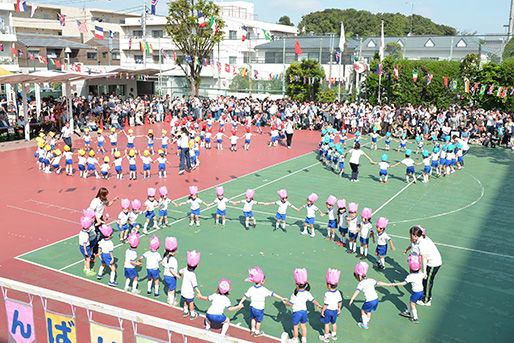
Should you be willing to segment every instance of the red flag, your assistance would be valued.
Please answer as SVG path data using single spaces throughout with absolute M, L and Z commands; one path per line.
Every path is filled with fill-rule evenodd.
M 394 74 L 397 81 L 399 78 L 399 71 L 397 66 L 394 66 Z
M 225 64 L 225 72 L 228 72 L 226 73 L 230 72 L 230 65 L 229 64 Z
M 295 40 L 295 51 L 296 55 L 302 55 L 302 51 L 299 43 L 298 40 Z
M 444 77 L 444 83 L 445 87 L 448 87 L 448 77 Z
M 61 68 L 61 64 L 59 60 L 54 60 L 56 68 L 60 68 L 59 69 Z
M 173 52 L 173 60 L 176 61 L 176 53 L 174 49 Z
M 18 51 L 16 50 L 14 46 L 13 47 L 12 45 L 11 50 L 13 54 L 13 55 L 17 56 L 18 55 Z

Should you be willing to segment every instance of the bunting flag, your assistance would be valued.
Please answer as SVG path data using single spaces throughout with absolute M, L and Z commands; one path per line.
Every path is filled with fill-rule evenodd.
M 413 81 L 416 82 L 417 82 L 418 74 L 418 73 L 415 69 L 413 72 Z
M 225 72 L 228 72 L 226 73 L 230 72 L 230 65 L 226 63 L 225 64 Z
M 109 31 L 109 38 L 112 39 L 114 38 L 114 34 L 115 36 L 118 32 L 110 30 Z
M 2 51 L 4 51 L 4 46 L 2 42 L 0 45 L 0 51 L 4 52 Z
M 454 90 L 457 89 L 457 80 L 454 79 L 452 82 L 452 87 L 450 87 Z
M 95 27 L 95 31 L 94 36 L 95 38 L 100 40 L 104 40 L 104 32 L 102 27 L 96 26 Z
M 494 86 L 495 85 L 491 85 L 489 88 L 488 93 L 488 95 L 492 95 L 493 94 Z
M 479 83 L 475 83 L 473 88 L 473 92 L 477 92 L 476 91 L 479 85 Z
M 31 53 L 29 51 L 28 56 L 29 60 L 34 61 L 35 61 L 35 56 Z
M 161 53 L 164 59 L 165 57 L 166 59 L 166 54 L 163 48 L 161 48 Z
M 48 62 L 46 58 L 42 56 L 39 56 L 38 59 L 40 63 L 47 64 Z
M 147 42 L 146 41 L 145 46 L 146 52 L 152 54 L 154 53 L 154 50 L 152 44 L 151 44 Z
M 18 54 L 21 58 L 23 56 L 23 52 L 20 48 L 20 50 L 18 50 Z
M 444 77 L 444 83 L 445 87 L 448 87 L 448 77 Z
M 244 24 L 242 27 L 242 41 L 244 42 L 246 40 L 248 31 L 246 26 Z
M 51 65 L 55 65 L 55 63 L 54 59 L 50 58 L 49 60 L 50 60 Z
M 432 74 L 428 74 L 427 77 L 427 86 L 430 85 L 431 82 L 433 78 L 433 75 Z
M 208 66 L 208 62 L 207 58 L 203 58 L 203 64 L 204 66 Z
M 339 64 L 341 63 L 341 51 L 336 51 L 335 56 L 336 63 Z
M 212 29 L 215 35 L 218 33 L 218 27 L 216 23 L 213 15 L 211 15 L 210 21 L 209 28 Z
M 70 66 L 70 70 L 77 72 L 81 72 L 81 67 L 79 65 L 73 64 Z
M 174 49 L 173 52 L 173 60 L 176 61 L 176 53 Z
M 205 27 L 206 25 L 204 14 L 202 12 L 198 12 L 198 19 L 199 27 Z
M 90 332 L 91 342 L 123 342 L 123 332 L 121 329 L 105 325 L 101 325 L 97 323 L 90 320 Z
M 268 30 L 263 29 L 263 33 L 266 40 L 268 40 L 272 41 L 273 39 L 272 35 L 267 31 Z
M 514 88 L 512 88 L 510 94 L 511 96 L 514 95 Z
M 15 47 L 14 42 L 11 47 L 11 51 L 13 54 L 13 55 L 17 56 L 18 54 L 18 52 Z
M 190 56 L 186 54 L 185 57 L 186 62 L 190 63 L 194 62 L 193 61 Z
M 503 87 L 499 87 L 496 94 L 497 97 L 500 97 L 501 93 L 502 93 Z
M 470 92 L 470 81 L 466 80 L 465 83 L 465 92 L 468 93 Z
M 302 51 L 298 40 L 295 40 L 295 51 L 296 55 L 302 55 Z
M 502 94 L 501 93 L 501 98 L 505 98 L 507 95 L 507 88 L 504 88 Z
M 86 33 L 88 32 L 86 25 L 86 24 L 87 23 L 83 22 L 77 20 L 77 24 L 79 32 Z
M 479 94 L 482 95 L 484 95 L 487 87 L 486 85 L 482 85 L 480 89 L 480 90 Z
M 247 73 L 249 71 L 245 68 L 242 68 L 241 73 L 242 76 L 246 78 L 247 77 Z
M 397 66 L 393 66 L 395 67 L 393 69 L 396 80 L 400 79 L 399 78 L 399 71 Z
M 132 46 L 132 38 L 129 38 L 128 47 L 129 50 L 131 50 Z
M 140 42 L 140 50 L 141 52 L 145 52 L 145 46 L 144 42 Z
M 63 27 L 66 25 L 66 21 L 65 20 L 66 16 L 62 14 L 57 14 L 60 25 Z
M 156 8 L 158 1 L 159 0 L 152 0 L 151 3 L 151 13 L 152 15 L 156 15 Z
M 33 18 L 38 8 L 38 6 L 34 4 L 32 4 L 31 7 L 31 12 L 30 17 Z
M 16 12 L 26 12 L 27 10 L 27 6 L 25 1 L 21 2 L 20 0 L 17 0 L 16 7 Z
M 66 342 L 71 343 L 77 343 L 76 330 L 76 322 L 74 316 L 72 317 L 65 315 L 55 313 L 45 310 L 46 323 L 47 329 L 48 342 L 60 342 L 66 336 Z M 63 336 L 63 332 L 67 332 L 65 336 Z
M 377 75 L 381 75 L 382 71 L 382 65 L 383 64 L 379 63 L 377 65 L 376 73 Z
M 61 64 L 59 60 L 55 60 L 55 62 L 54 60 L 56 68 L 60 68 L 59 69 L 61 68 Z

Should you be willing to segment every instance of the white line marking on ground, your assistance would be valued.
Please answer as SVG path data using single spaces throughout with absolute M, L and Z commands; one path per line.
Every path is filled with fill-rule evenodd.
M 6 207 L 7 207 L 30 213 L 39 215 L 54 219 L 75 224 L 78 224 L 78 221 L 74 221 L 59 217 L 50 215 L 40 212 L 14 206 L 10 205 L 6 205 Z
M 30 202 L 35 203 L 39 205 L 44 205 L 48 207 L 51 207 L 56 208 L 62 210 L 66 210 L 72 212 L 78 213 L 82 213 L 82 211 L 70 208 L 65 207 L 58 205 L 46 202 L 39 201 L 34 199 L 27 199 L 29 200 L 25 200 L 25 202 Z
M 382 209 L 389 203 L 393 200 L 415 182 L 412 181 L 409 183 L 401 189 L 377 209 L 373 212 L 373 216 L 374 215 L 380 211 Z

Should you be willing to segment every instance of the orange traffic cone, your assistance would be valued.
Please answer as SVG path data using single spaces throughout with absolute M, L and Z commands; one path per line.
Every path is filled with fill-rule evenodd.
M 99 126 L 101 130 L 104 130 L 103 119 L 101 119 L 100 124 L 100 126 Z
M 128 117 L 125 117 L 124 124 L 124 128 L 128 128 Z
M 147 125 L 149 124 L 148 119 L 148 115 L 146 115 L 145 118 L 144 124 Z

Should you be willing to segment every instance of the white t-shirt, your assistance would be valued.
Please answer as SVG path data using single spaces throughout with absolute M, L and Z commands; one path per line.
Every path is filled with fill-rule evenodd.
M 123 210 L 119 215 L 118 218 L 120 226 L 122 226 L 126 224 L 127 223 L 130 216 L 130 214 L 129 212 L 125 213 Z
M 102 172 L 108 172 L 110 168 L 109 164 L 107 163 L 103 163 L 100 168 Z
M 152 160 L 150 156 L 141 156 L 141 161 L 142 159 L 143 164 L 149 164 L 153 161 Z
M 196 210 L 200 208 L 200 203 L 201 205 L 202 201 L 200 198 L 195 198 L 197 199 L 189 199 L 188 198 L 187 203 L 191 204 L 191 210 Z
M 344 228 L 348 228 L 347 218 L 348 216 L 347 212 L 343 212 L 342 214 L 339 214 L 339 221 L 340 227 L 344 229 Z
M 121 167 L 123 158 L 119 157 L 121 158 L 118 158 L 114 159 L 113 164 L 114 162 L 115 167 Z
M 190 299 L 194 298 L 195 294 L 194 290 L 197 286 L 197 282 L 196 275 L 194 272 L 187 270 L 187 268 L 184 268 L 180 271 L 183 276 L 182 280 L 181 293 L 182 297 L 187 298 L 185 299 Z
M 87 163 L 90 164 L 95 165 L 93 164 L 98 164 L 98 162 L 96 158 L 92 157 L 88 157 L 87 159 Z
M 158 202 L 157 202 L 154 197 L 154 200 L 147 199 L 144 204 L 144 205 L 147 209 L 147 211 L 154 211 L 154 209 L 158 206 Z
M 223 197 L 222 199 L 216 198 L 214 202 L 217 204 L 217 209 L 221 211 L 226 210 L 226 205 L 229 201 L 228 199 Z
M 64 138 L 69 138 L 73 132 L 73 129 L 72 131 L 71 126 L 69 127 L 63 126 L 65 127 L 62 127 L 61 131 L 63 139 Z
M 138 216 L 139 216 L 140 212 L 136 213 L 132 211 L 133 212 L 130 212 L 129 216 L 129 220 L 130 220 L 132 224 L 136 224 Z
M 377 245 L 387 245 L 388 241 L 391 240 L 391 239 L 388 234 L 384 231 L 380 234 L 377 233 Z
M 414 160 L 409 157 L 404 159 L 400 162 L 403 164 L 407 167 L 411 167 L 414 166 Z
M 134 249 L 130 248 L 128 250 L 127 248 L 125 255 L 124 268 L 135 268 L 135 264 L 134 266 L 131 262 L 133 262 L 137 260 L 137 253 Z
M 378 163 L 380 170 L 387 170 L 390 165 L 388 164 L 390 163 L 384 162 L 380 162 Z
M 337 211 L 335 207 L 336 206 L 332 207 L 329 211 L 328 209 L 328 219 L 331 220 L 336 220 L 337 216 Z
M 113 242 L 109 239 L 102 239 L 99 243 L 99 249 L 101 249 L 101 252 L 104 253 L 109 253 L 113 252 L 114 248 Z
M 151 251 L 151 250 L 144 253 L 143 256 L 146 260 L 146 265 L 147 269 L 153 269 L 151 270 L 157 269 L 159 268 L 159 264 L 162 260 L 161 256 L 160 255 L 157 251 Z
M 349 220 L 348 225 L 348 228 L 350 232 L 355 233 L 357 232 L 361 223 L 360 224 L 360 220 L 359 216 L 355 216 L 353 219 Z M 349 217 L 347 218 L 349 219 Z
M 338 305 L 342 302 L 342 296 L 340 291 L 336 290 L 330 291 L 330 290 L 325 293 L 324 300 L 324 306 L 325 304 L 327 306 L 327 310 L 336 310 L 338 309 Z
M 373 227 L 371 223 L 369 222 L 365 223 L 361 223 L 361 227 L 360 234 L 361 238 L 366 239 L 369 237 L 369 234 Z
M 355 164 L 359 164 L 359 160 L 360 158 L 364 153 L 361 149 L 355 150 L 357 149 L 351 149 L 350 152 L 351 156 L 349 162 Z
M 305 290 L 299 290 L 297 294 L 297 295 L 292 294 L 290 299 L 290 303 L 294 306 L 292 306 L 292 311 L 294 312 L 301 311 L 305 311 L 307 310 L 306 303 L 308 301 L 312 301 L 315 299 L 314 298 L 310 292 Z
M 170 199 L 167 197 L 161 197 L 159 201 L 159 209 L 162 210 L 167 210 L 170 203 L 171 203 L 171 199 Z
M 427 259 L 427 266 L 433 267 L 437 267 L 442 265 L 442 259 L 440 254 L 437 248 L 433 242 L 429 237 L 420 237 L 417 242 L 419 246 L 420 255 L 426 255 Z
M 239 137 L 234 135 L 230 137 L 230 141 L 232 145 L 233 145 L 237 144 L 237 142 L 239 138 Z
M 85 165 L 87 160 L 86 157 L 82 156 L 79 156 L 78 159 L 78 165 Z
M 307 217 L 310 218 L 314 218 L 316 214 L 316 211 L 318 211 L 318 208 L 313 204 L 309 205 L 306 205 L 305 207 L 307 211 Z
M 246 293 L 245 292 L 245 297 L 250 299 L 251 301 L 250 306 L 256 309 L 260 310 L 264 310 L 265 304 L 265 298 L 269 296 L 273 296 L 274 293 L 266 288 L 262 286 L 258 286 L 254 285 L 254 286 L 250 287 Z
M 110 142 L 115 143 L 117 143 L 117 133 L 114 133 L 109 135 Z
M 217 294 L 219 293 L 215 293 L 208 296 L 208 300 L 212 302 L 210 306 L 207 311 L 208 314 L 215 315 L 222 315 L 225 309 L 225 308 L 229 308 L 231 305 L 229 298 L 225 295 Z
M 423 286 L 424 274 L 419 271 L 415 273 L 411 273 L 406 277 L 405 282 L 410 283 L 412 288 L 412 292 L 419 292 L 424 290 Z
M 246 199 L 242 201 L 244 205 L 243 207 L 243 211 L 246 212 L 252 211 L 253 205 L 255 205 L 257 202 L 253 200 L 250 200 L 249 203 Z
M 103 202 L 98 198 L 94 198 L 91 202 L 89 206 L 89 208 L 93 209 L 95 212 L 96 217 L 99 218 L 103 216 L 104 209 L 105 207 L 105 203 Z
M 164 258 L 162 262 L 164 269 L 164 276 L 173 276 L 170 270 L 172 270 L 176 273 L 178 273 L 178 263 L 175 257 L 174 257 L 170 255 L 170 256 Z
M 277 212 L 280 214 L 286 214 L 287 207 L 292 205 L 289 201 L 285 201 L 279 200 L 274 203 L 279 206 Z
M 367 302 L 372 301 L 378 299 L 378 296 L 375 289 L 375 285 L 377 284 L 377 280 L 371 279 L 366 278 L 359 282 L 357 286 L 357 290 L 362 291 L 364 295 L 366 303 Z
M 81 230 L 78 237 L 79 239 L 79 245 L 82 246 L 84 245 L 89 246 L 89 234 L 87 231 L 83 230 Z

